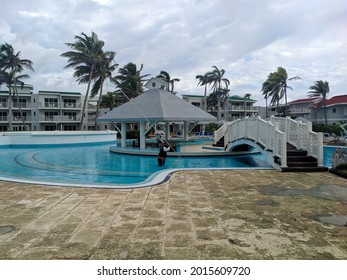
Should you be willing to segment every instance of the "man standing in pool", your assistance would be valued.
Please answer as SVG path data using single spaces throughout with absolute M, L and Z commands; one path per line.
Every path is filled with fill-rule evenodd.
M 159 149 L 158 160 L 158 164 L 159 166 L 163 166 L 165 164 L 166 156 L 167 158 L 167 153 L 170 149 L 166 144 L 162 143 L 161 142 Z

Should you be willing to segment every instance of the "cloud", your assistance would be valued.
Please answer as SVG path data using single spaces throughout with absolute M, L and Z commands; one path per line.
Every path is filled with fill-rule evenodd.
M 309 86 L 321 79 L 329 81 L 332 95 L 345 94 L 347 86 L 345 77 L 347 61 L 347 53 L 345 49 L 347 38 L 345 33 L 347 4 L 344 0 L 336 0 L 333 4 L 326 1 L 290 1 L 285 2 L 277 0 L 261 1 L 247 0 L 225 1 L 190 0 L 164 1 L 157 0 L 149 1 L 132 0 L 128 1 L 94 0 L 26 0 L 3 0 L 2 5 L 2 19 L 0 19 L 0 41 L 11 43 L 17 51 L 22 51 L 22 57 L 33 61 L 35 70 L 30 79 L 36 90 L 60 90 L 85 92 L 86 85 L 77 85 L 71 71 L 63 68 L 68 62 L 59 55 L 68 50 L 65 42 L 74 42 L 74 36 L 93 31 L 105 42 L 105 49 L 117 52 L 116 61 L 122 66 L 129 62 L 144 65 L 143 73 L 155 76 L 162 70 L 168 71 L 172 77 L 181 78 L 180 82 L 175 84 L 175 89 L 181 93 L 203 94 L 203 88 L 197 86 L 195 76 L 211 70 L 213 65 L 226 70 L 225 76 L 230 80 L 231 94 L 242 95 L 247 92 L 252 92 L 252 97 L 259 100 L 258 104 L 265 104 L 260 92 L 261 86 L 268 74 L 281 66 L 287 70 L 289 76 L 300 76 L 303 80 L 290 82 L 294 90 L 288 94 L 290 99 L 305 97 Z M 108 90 L 112 90 L 112 84 L 108 83 Z

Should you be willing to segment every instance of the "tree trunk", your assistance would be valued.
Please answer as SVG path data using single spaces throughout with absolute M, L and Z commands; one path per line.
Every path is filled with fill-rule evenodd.
M 13 103 L 13 97 L 11 91 L 11 85 L 9 85 L 9 93 L 8 106 L 9 110 L 8 119 L 9 127 L 9 131 L 13 131 L 13 111 L 12 107 Z
M 221 120 L 220 119 L 220 96 L 221 95 L 217 94 L 217 121 Z
M 98 126 L 96 118 L 97 119 L 98 117 L 100 108 L 100 104 L 102 95 L 103 85 L 103 79 L 100 86 L 100 90 L 99 97 L 97 103 L 96 113 L 95 122 L 95 126 L 94 124 L 95 130 L 98 130 Z
M 266 96 L 265 100 L 266 98 L 266 118 L 268 118 L 268 105 L 267 100 L 268 102 L 268 97 Z
M 207 112 L 207 85 L 205 85 L 204 100 L 204 111 Z
M 20 101 L 19 102 L 19 97 L 17 87 L 15 83 L 14 85 L 15 93 L 17 100 L 19 110 L 21 121 L 22 119 L 23 126 L 23 130 L 26 130 L 25 125 L 26 127 L 25 119 L 23 115 L 23 114 Z
M 327 119 L 326 112 L 326 108 L 325 99 L 323 100 L 324 104 L 323 102 L 324 113 L 325 121 L 325 125 L 327 125 Z
M 285 87 L 284 91 L 285 89 L 285 112 L 284 116 L 286 117 L 288 113 L 288 109 L 287 98 L 287 92 Z
M 83 130 L 83 126 L 84 116 L 86 108 L 86 106 L 88 98 L 90 86 L 92 78 L 92 74 L 94 69 L 94 63 L 91 68 L 90 75 L 89 74 L 89 79 L 86 93 L 81 114 L 80 129 L 81 130 Z

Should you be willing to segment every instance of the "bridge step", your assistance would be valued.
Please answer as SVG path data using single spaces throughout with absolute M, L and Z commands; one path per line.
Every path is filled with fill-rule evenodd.
M 307 151 L 301 150 L 296 149 L 295 147 L 290 144 L 287 144 L 287 167 L 282 168 L 280 169 L 284 172 L 319 172 L 326 171 L 329 169 L 325 167 L 318 167 L 317 159 L 310 156 L 307 156 Z

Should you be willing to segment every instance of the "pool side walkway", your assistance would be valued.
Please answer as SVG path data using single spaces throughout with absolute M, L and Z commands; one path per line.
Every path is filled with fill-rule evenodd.
M 207 170 L 202 171 L 178 171 L 166 182 L 157 186 L 138 189 L 117 190 L 88 188 L 76 188 L 41 186 L 0 181 L 0 259 L 182 259 L 282 259 L 286 260 L 301 259 L 347 259 L 347 226 L 326 224 L 316 219 L 318 215 L 336 214 L 343 218 L 347 216 L 347 180 L 328 173 L 283 173 L 273 170 Z

